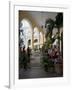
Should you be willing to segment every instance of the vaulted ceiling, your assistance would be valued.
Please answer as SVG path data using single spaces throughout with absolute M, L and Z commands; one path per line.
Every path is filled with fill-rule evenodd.
M 28 15 L 28 18 L 33 18 L 31 19 L 35 21 L 33 22 L 37 22 L 35 23 L 39 25 L 38 26 L 46 25 L 45 24 L 46 19 L 50 18 L 54 20 L 55 20 L 55 16 L 57 15 L 57 12 L 46 12 L 34 11 L 20 11 L 22 15 L 23 12 L 24 17 Z M 30 16 L 31 17 L 29 17 L 29 16 Z
M 35 21 L 39 26 L 44 25 L 45 25 L 45 23 L 46 19 L 51 18 L 51 19 L 55 20 L 55 16 L 57 15 L 57 12 L 45 12 L 33 11 L 29 11 L 29 13 Z

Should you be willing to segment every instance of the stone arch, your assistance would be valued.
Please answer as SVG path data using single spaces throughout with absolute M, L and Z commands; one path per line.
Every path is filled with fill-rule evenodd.
M 22 24 L 20 28 L 20 30 L 23 30 L 23 37 L 22 35 L 24 43 L 24 44 L 26 47 L 26 49 L 29 45 L 28 44 L 28 40 L 31 39 L 31 43 L 30 47 L 32 48 L 32 41 L 33 43 L 32 38 L 32 33 L 33 31 L 31 23 L 27 18 L 23 18 L 20 22 Z
M 19 24 L 20 26 L 20 22 L 24 19 L 25 19 L 30 23 L 32 30 L 32 50 L 34 47 L 34 42 L 33 44 L 34 40 L 34 28 L 37 27 L 38 27 L 39 32 L 42 32 L 43 36 L 43 43 L 44 41 L 44 37 L 45 39 L 43 29 L 39 26 L 33 18 L 28 11 L 24 11 L 20 10 L 19 13 Z

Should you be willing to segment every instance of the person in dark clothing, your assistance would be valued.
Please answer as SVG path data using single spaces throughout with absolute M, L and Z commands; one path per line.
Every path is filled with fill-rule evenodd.
M 25 49 L 25 45 L 23 48 L 23 63 L 24 69 L 27 69 L 27 55 Z
M 23 55 L 22 57 L 23 51 L 21 49 L 23 48 L 19 47 L 19 68 L 22 68 L 23 66 Z
M 31 50 L 28 46 L 27 51 L 27 56 L 28 66 L 30 66 L 30 60 Z

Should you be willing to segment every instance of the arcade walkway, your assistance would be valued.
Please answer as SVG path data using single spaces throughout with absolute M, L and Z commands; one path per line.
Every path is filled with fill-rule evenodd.
M 54 77 L 58 77 L 60 75 L 58 75 L 54 72 L 46 72 L 42 66 L 41 63 L 41 56 L 40 52 L 36 52 L 32 54 L 31 59 L 31 63 L 30 68 L 26 69 L 28 70 L 20 69 L 19 74 L 19 79 L 23 79 L 36 78 L 43 78 Z

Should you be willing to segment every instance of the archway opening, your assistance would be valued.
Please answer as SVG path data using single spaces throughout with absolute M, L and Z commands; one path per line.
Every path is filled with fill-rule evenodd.
M 20 40 L 23 42 L 19 44 L 21 45 L 19 46 L 24 47 L 25 46 L 26 50 L 28 46 L 32 48 L 32 41 L 31 43 L 32 39 L 32 29 L 31 22 L 29 20 L 25 19 L 23 19 L 20 23 Z

